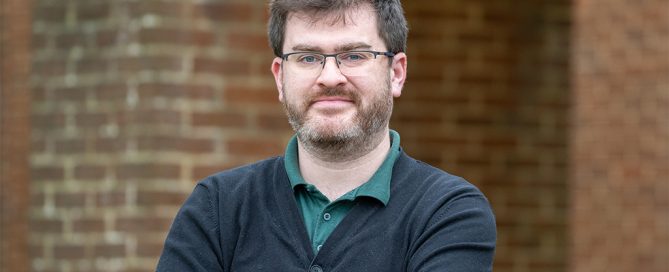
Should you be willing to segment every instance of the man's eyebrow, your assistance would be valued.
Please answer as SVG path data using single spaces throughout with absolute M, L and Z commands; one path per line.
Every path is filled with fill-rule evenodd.
M 337 46 L 335 49 L 335 52 L 341 52 L 354 50 L 369 49 L 371 48 L 371 45 L 361 42 L 355 42 L 353 43 L 349 43 Z M 295 52 L 301 51 L 312 52 L 323 52 L 322 48 L 305 44 L 298 44 L 290 48 Z
M 371 48 L 371 45 L 361 42 L 357 42 L 353 43 L 350 43 L 339 46 L 335 48 L 336 53 L 337 52 L 341 52 L 354 50 L 369 49 Z
M 301 51 L 314 52 L 320 52 L 322 51 L 320 47 L 307 45 L 305 44 L 298 44 L 294 46 L 293 45 L 292 50 L 295 52 Z

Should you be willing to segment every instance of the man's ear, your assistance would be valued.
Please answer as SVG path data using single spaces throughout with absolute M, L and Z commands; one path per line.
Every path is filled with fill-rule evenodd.
M 272 73 L 274 77 L 278 92 L 278 95 L 279 101 L 283 102 L 283 88 L 282 90 L 283 85 L 282 82 L 283 82 L 282 75 L 283 77 L 282 66 L 282 59 L 278 57 L 275 57 L 272 63 L 271 68 Z
M 391 83 L 391 90 L 393 97 L 400 97 L 403 86 L 406 79 L 407 71 L 407 57 L 405 53 L 402 52 L 395 55 L 392 60 L 390 77 Z

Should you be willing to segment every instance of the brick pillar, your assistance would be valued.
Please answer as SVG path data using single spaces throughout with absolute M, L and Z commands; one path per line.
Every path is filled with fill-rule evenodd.
M 35 4 L 33 82 L 34 146 L 31 159 L 33 182 L 30 242 L 34 250 L 31 263 L 33 271 L 153 271 L 169 225 L 185 197 L 192 191 L 195 181 L 214 172 L 271 155 L 281 154 L 291 133 L 280 107 L 269 68 L 272 58 L 265 36 L 266 14 L 264 1 L 231 0 L 227 1 L 186 1 L 130 0 L 96 1 L 81 0 L 63 1 L 36 0 Z
M 409 154 L 455 174 L 464 176 L 484 191 L 493 205 L 498 225 L 498 246 L 494 271 L 564 271 L 566 265 L 567 117 L 569 106 L 569 73 L 570 1 L 413 1 L 404 1 L 410 27 L 408 81 L 402 96 L 396 101 L 397 105 L 391 125 L 402 134 L 402 144 Z
M 573 172 L 570 184 L 571 203 L 570 272 L 610 272 L 637 271 L 660 272 L 669 271 L 669 1 L 661 0 L 640 1 L 596 0 L 592 1 L 575 1 L 573 72 L 573 127 L 570 154 Z
M 28 242 L 29 175 L 30 117 L 30 92 L 29 88 L 30 56 L 31 1 L 15 0 L 0 0 L 0 271 L 29 271 Z

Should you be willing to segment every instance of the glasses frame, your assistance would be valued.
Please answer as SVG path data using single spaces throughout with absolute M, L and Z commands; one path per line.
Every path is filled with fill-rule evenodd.
M 323 70 L 328 58 L 333 57 L 338 68 L 340 69 L 340 62 L 338 58 L 339 55 L 359 52 L 363 53 L 371 53 L 374 55 L 374 59 L 380 55 L 388 57 L 392 59 L 396 54 L 391 52 L 386 52 L 367 50 L 352 50 L 331 54 L 327 54 L 316 52 L 304 51 L 300 51 L 288 53 L 281 55 L 281 57 L 285 62 L 290 55 L 301 54 L 305 54 L 305 53 L 323 56 L 321 71 Z

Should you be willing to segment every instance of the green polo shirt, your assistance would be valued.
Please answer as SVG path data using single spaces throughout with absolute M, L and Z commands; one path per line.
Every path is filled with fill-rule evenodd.
M 297 203 L 304 220 L 308 234 L 311 240 L 313 250 L 317 253 L 323 243 L 354 205 L 359 196 L 372 197 L 386 205 L 390 197 L 390 185 L 393 166 L 400 153 L 399 145 L 400 141 L 399 133 L 390 129 L 391 146 L 387 157 L 371 178 L 365 183 L 331 202 L 312 184 L 306 182 L 300 172 L 298 160 L 298 147 L 296 135 L 289 141 L 285 154 L 285 167 L 292 186 Z

